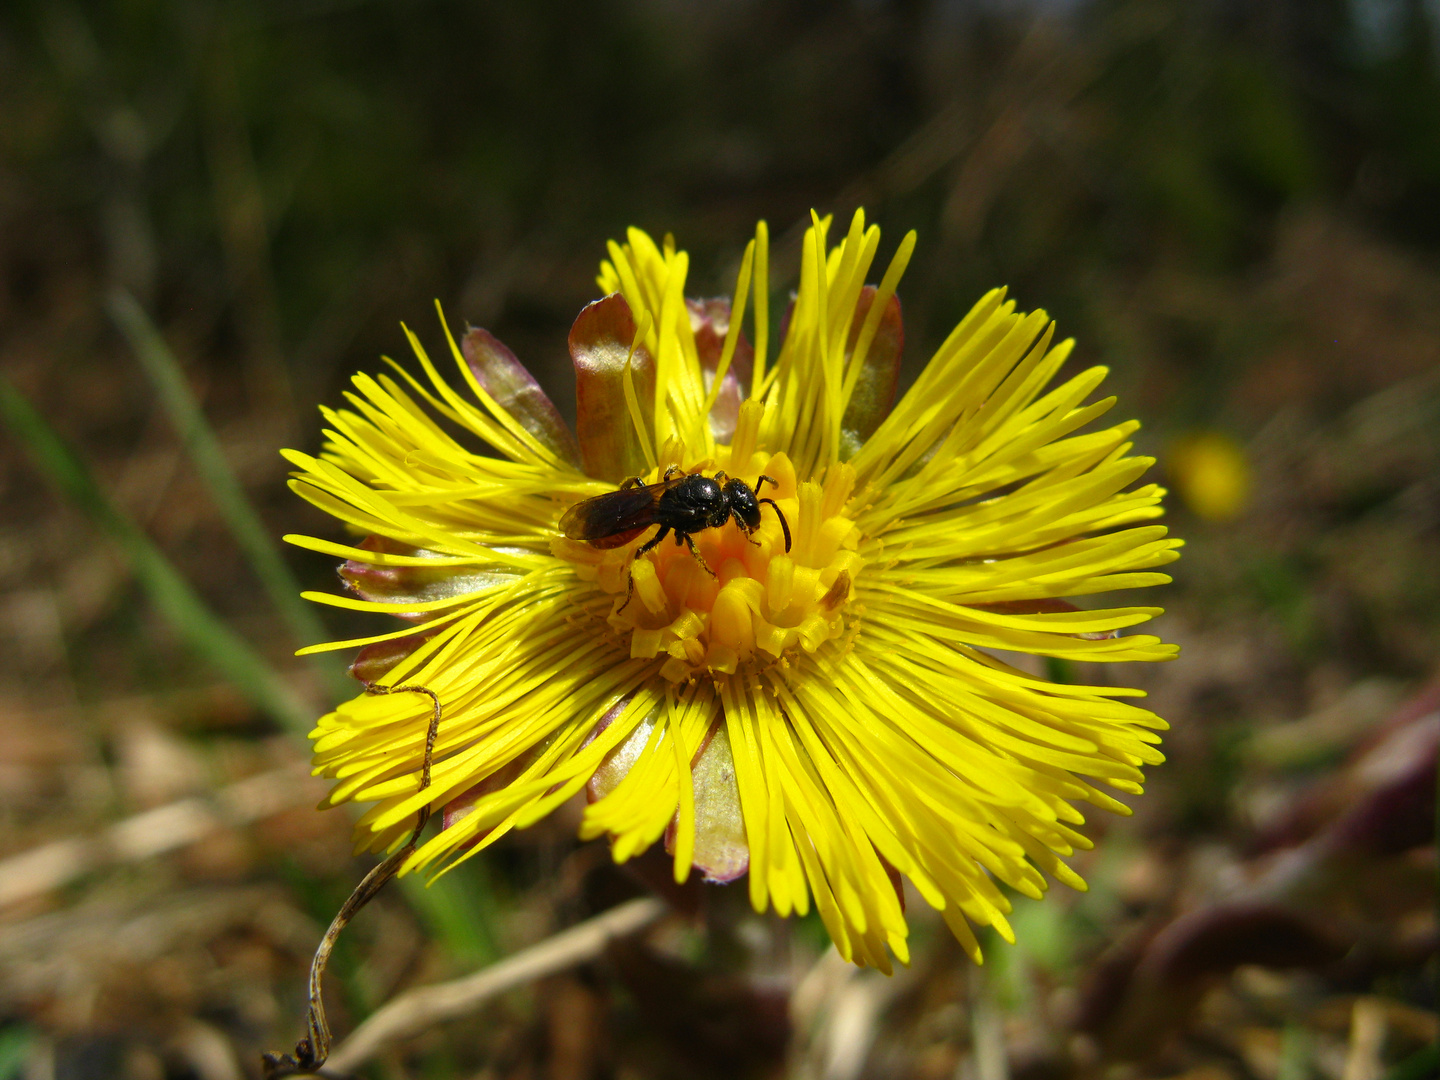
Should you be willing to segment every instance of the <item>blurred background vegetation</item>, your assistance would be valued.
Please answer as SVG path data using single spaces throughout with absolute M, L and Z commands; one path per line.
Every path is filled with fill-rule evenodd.
M 1183 656 L 1160 671 L 1133 672 L 1176 728 L 1134 818 L 1091 822 L 1099 848 L 1074 860 L 1093 890 L 1018 908 L 1019 942 L 975 973 L 916 906 L 916 964 L 890 982 L 827 962 L 822 930 L 753 917 L 729 890 L 709 890 L 707 921 L 684 920 L 384 1053 L 364 1074 L 384 1078 L 763 1076 L 1303 1080 L 1435 1075 L 1421 1049 L 1436 1038 L 1434 792 L 1440 602 L 1440 6 L 1423 0 L 713 0 L 599 0 L 541 5 L 407 0 L 11 0 L 0 11 L 0 637 L 0 1079 L 255 1077 L 259 1050 L 288 1048 L 300 1032 L 304 969 L 323 925 L 360 875 L 343 813 L 315 814 L 298 732 L 336 691 L 337 672 L 294 661 L 307 618 L 270 595 L 335 582 L 324 558 L 277 550 L 280 533 L 336 531 L 286 491 L 279 446 L 318 446 L 317 402 L 336 402 L 349 374 L 405 352 L 400 320 L 438 343 L 433 306 L 497 333 L 574 413 L 565 338 L 609 238 L 634 223 L 690 249 L 692 293 L 726 293 L 756 218 L 771 222 L 777 293 L 793 282 L 807 213 L 866 211 L 885 231 L 883 258 L 909 227 L 921 240 L 903 287 L 910 374 L 982 292 L 999 283 L 1080 340 L 1074 364 L 1102 363 L 1174 489 L 1172 524 L 1190 541 L 1161 625 Z M 404 986 L 445 978 L 522 947 L 643 888 L 560 814 L 435 887 L 394 889 L 364 914 L 337 954 L 333 996 L 342 1032 Z M 327 610 L 324 634 L 358 629 Z

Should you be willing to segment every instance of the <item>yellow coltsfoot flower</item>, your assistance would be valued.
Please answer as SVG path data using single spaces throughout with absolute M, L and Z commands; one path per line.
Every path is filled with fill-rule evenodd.
M 857 213 L 843 241 L 829 244 L 830 219 L 815 219 L 805 238 L 800 285 L 769 359 L 768 240 L 763 222 L 745 254 L 733 302 L 686 300 L 687 255 L 634 229 L 601 266 L 602 299 L 583 310 L 569 336 L 579 400 L 575 435 L 515 357 L 483 329 L 449 342 L 460 380 L 452 386 L 409 334 L 424 374 L 356 375 L 349 410 L 323 410 L 330 429 L 320 458 L 289 451 L 297 492 L 367 538 L 357 546 L 292 536 L 293 543 L 340 557 L 353 596 L 311 595 L 322 603 L 401 616 L 403 629 L 308 650 L 362 647 L 353 672 L 366 683 L 425 685 L 444 703 L 429 788 L 420 783 L 430 703 L 420 695 L 359 696 L 322 718 L 314 732 L 315 771 L 336 781 L 328 801 L 374 801 L 357 826 L 358 849 L 393 849 L 406 839 L 422 806 L 443 808 L 445 827 L 416 850 L 406 869 L 449 866 L 588 790 L 582 836 L 608 835 L 617 861 L 664 840 L 680 882 L 695 868 L 713 882 L 747 877 L 755 909 L 804 914 L 813 902 L 842 956 L 889 971 L 889 954 L 909 959 L 899 877 L 906 877 L 978 961 L 977 924 L 1010 938 L 1004 885 L 1038 899 L 1051 878 L 1085 887 L 1061 858 L 1088 846 L 1078 803 L 1129 813 L 1100 787 L 1137 795 L 1165 722 L 1129 701 L 1139 690 L 1051 683 L 1002 659 L 1006 653 L 1080 661 L 1169 660 L 1176 649 L 1149 635 L 1119 636 L 1160 611 L 1148 606 L 1082 610 L 1065 598 L 1161 583 L 1179 545 L 1159 524 L 1161 488 L 1134 484 L 1152 461 L 1130 455 L 1133 421 L 1082 433 L 1114 400 L 1085 403 L 1106 373 L 1096 367 L 1046 391 L 1070 351 L 1043 312 L 1020 314 L 999 289 L 980 299 L 892 410 L 904 335 L 896 287 L 915 243 L 908 234 L 878 285 L 867 285 L 880 234 Z M 768 498 L 754 531 L 733 519 L 657 545 L 646 514 L 597 543 L 565 536 L 556 525 L 569 507 L 622 486 L 726 473 Z M 753 289 L 754 343 L 740 332 Z

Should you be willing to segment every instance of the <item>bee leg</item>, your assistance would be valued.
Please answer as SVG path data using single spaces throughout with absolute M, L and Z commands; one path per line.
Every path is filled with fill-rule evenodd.
M 774 487 L 778 488 L 778 484 L 775 479 L 767 475 L 762 475 L 759 476 L 756 484 L 753 489 L 757 496 L 765 482 L 769 482 Z
M 669 526 L 662 526 L 654 536 L 637 550 L 632 558 L 631 569 L 627 579 L 626 600 L 616 612 L 617 615 L 624 611 L 633 598 L 634 589 L 633 570 L 634 561 L 655 547 L 670 531 Z M 677 543 L 680 537 L 677 532 Z
M 676 532 L 677 541 L 682 539 L 695 559 L 704 570 L 713 578 L 718 577 L 705 560 L 696 548 L 692 538 L 689 534 Z
M 627 583 L 626 598 L 624 602 L 616 612 L 617 615 L 623 612 L 633 598 L 634 586 L 633 569 L 627 577 Z
M 748 542 L 755 546 L 761 546 L 760 542 L 753 538 L 753 532 L 745 524 L 738 511 L 732 512 L 732 517 L 735 523 Z
M 683 473 L 684 469 L 673 463 L 667 466 L 663 477 L 663 481 L 669 481 L 674 475 Z
M 623 481 L 618 490 L 624 491 L 636 487 L 644 486 L 644 480 L 640 477 L 631 477 Z
M 635 553 L 632 562 L 647 553 L 659 544 L 670 531 L 670 526 L 662 526 L 652 538 L 641 546 Z M 679 535 L 677 532 L 677 545 L 679 541 Z

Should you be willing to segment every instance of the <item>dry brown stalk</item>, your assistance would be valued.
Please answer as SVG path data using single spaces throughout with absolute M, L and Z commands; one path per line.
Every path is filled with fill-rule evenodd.
M 416 988 L 398 996 L 373 1014 L 333 1051 L 326 1064 L 326 1074 L 343 1074 L 365 1062 L 387 1044 L 474 1011 L 495 996 L 599 956 L 611 941 L 636 933 L 658 920 L 668 909 L 660 899 L 645 897 L 626 902 L 483 969 L 451 981 Z
M 304 766 L 282 768 L 256 775 L 222 788 L 211 797 L 189 797 L 122 819 L 95 835 L 64 838 L 0 861 L 0 908 L 54 890 L 104 866 L 142 860 L 172 851 L 200 840 L 218 828 L 248 824 L 298 805 L 314 804 L 322 790 L 310 779 Z

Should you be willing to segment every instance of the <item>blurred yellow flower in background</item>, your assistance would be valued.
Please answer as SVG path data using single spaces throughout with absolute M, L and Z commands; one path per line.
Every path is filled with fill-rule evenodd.
M 1169 448 L 1166 467 L 1187 508 L 1204 520 L 1222 523 L 1238 519 L 1249 507 L 1253 483 L 1251 466 L 1243 447 L 1232 437 L 1224 432 L 1209 430 L 1190 433 L 1174 440 Z
M 583 310 L 569 336 L 579 399 L 575 434 L 515 357 L 483 329 L 448 344 L 460 376 L 456 390 L 409 335 L 424 374 L 356 375 L 348 409 L 323 411 L 329 426 L 320 458 L 289 451 L 296 491 L 367 539 L 354 545 L 291 536 L 301 546 L 340 557 L 354 596 L 309 595 L 325 603 L 401 616 L 401 630 L 313 649 L 363 648 L 352 670 L 366 682 L 424 684 L 444 702 L 430 788 L 419 783 L 430 704 L 414 695 L 359 696 L 322 718 L 313 734 L 316 772 L 336 780 L 329 802 L 374 801 L 356 828 L 359 849 L 383 850 L 403 843 L 423 805 L 443 808 L 445 827 L 416 850 L 406 869 L 451 865 L 587 790 L 583 836 L 608 835 L 617 861 L 664 840 L 682 882 L 694 867 L 714 882 L 747 878 L 754 908 L 804 914 L 813 903 L 844 957 L 889 971 L 889 954 L 908 960 L 901 875 L 979 960 L 975 924 L 1011 937 L 1002 883 L 1038 899 L 1051 878 L 1085 887 L 1061 858 L 1087 846 L 1079 802 L 1128 814 L 1102 787 L 1137 795 L 1165 722 L 1131 702 L 1139 690 L 1051 683 L 1001 658 L 1015 653 L 1077 661 L 1166 660 L 1177 651 L 1151 635 L 1118 636 L 1160 611 L 1150 606 L 1082 610 L 1065 598 L 1163 583 L 1181 542 L 1165 536 L 1157 485 L 1132 486 L 1153 462 L 1130 454 L 1134 421 L 1082 433 L 1114 400 L 1086 401 L 1106 374 L 1096 367 L 1046 390 L 1070 351 L 1043 312 L 1020 314 L 998 289 L 976 303 L 893 409 L 904 337 L 896 288 L 916 241 L 907 234 L 878 285 L 867 285 L 880 235 L 858 212 L 840 243 L 831 244 L 829 219 L 815 218 L 804 240 L 800 284 L 769 358 L 768 239 L 763 222 L 746 250 L 733 300 L 686 300 L 687 254 L 632 228 L 601 268 L 602 299 Z M 653 484 L 669 469 L 776 480 L 772 494 L 794 533 L 789 552 L 775 513 L 748 539 L 733 522 L 693 536 L 712 576 L 682 548 L 666 543 L 635 559 L 650 530 L 611 550 L 564 538 L 555 527 L 566 508 L 635 476 Z M 740 330 L 753 293 L 754 344 Z

